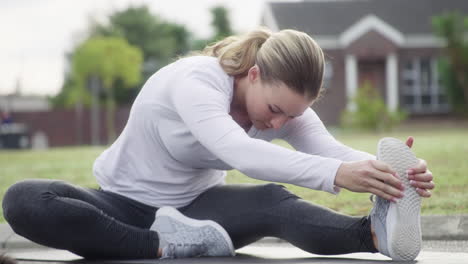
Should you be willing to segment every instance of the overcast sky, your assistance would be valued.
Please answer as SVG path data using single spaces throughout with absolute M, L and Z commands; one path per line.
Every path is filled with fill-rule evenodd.
M 244 32 L 258 26 L 260 22 L 260 17 L 266 0 L 143 0 L 0 0 L 0 94 L 11 94 L 16 88 L 19 79 L 22 94 L 43 94 L 54 95 L 59 91 L 62 84 L 65 63 L 64 54 L 71 49 L 84 34 L 90 17 L 102 19 L 114 11 L 124 9 L 130 5 L 147 4 L 153 13 L 159 15 L 166 20 L 183 24 L 198 37 L 207 37 L 211 35 L 211 19 L 209 8 L 218 4 L 222 4 L 229 9 L 232 26 L 236 32 Z

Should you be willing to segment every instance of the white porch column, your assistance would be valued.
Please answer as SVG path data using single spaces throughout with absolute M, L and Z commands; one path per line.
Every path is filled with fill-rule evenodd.
M 398 100 L 399 96 L 398 91 L 398 66 L 397 55 L 394 53 L 387 55 L 386 62 L 386 96 L 387 100 L 386 104 L 389 111 L 396 111 L 399 104 Z
M 356 94 L 358 86 L 358 77 L 357 72 L 358 74 L 357 60 L 355 56 L 353 55 L 346 55 L 345 62 L 345 81 L 347 104 L 347 110 L 351 111 L 355 111 L 356 110 L 356 106 L 354 102 L 352 100 L 353 98 Z

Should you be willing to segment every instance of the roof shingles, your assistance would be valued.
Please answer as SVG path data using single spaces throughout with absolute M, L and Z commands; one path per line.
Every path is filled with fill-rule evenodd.
M 346 1 L 314 1 L 292 2 L 273 2 L 269 3 L 274 16 L 280 29 L 291 28 L 303 31 L 312 35 L 335 36 L 340 34 L 365 16 L 373 14 L 393 27 L 405 35 L 424 35 L 433 34 L 431 23 L 431 17 L 447 11 L 457 11 L 463 14 L 468 14 L 468 0 L 348 0 Z

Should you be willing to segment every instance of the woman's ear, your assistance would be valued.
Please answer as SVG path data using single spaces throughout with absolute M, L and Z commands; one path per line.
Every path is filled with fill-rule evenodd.
M 252 82 L 253 82 L 257 81 L 260 77 L 260 70 L 258 66 L 256 65 L 255 65 L 251 67 L 248 72 L 248 80 Z

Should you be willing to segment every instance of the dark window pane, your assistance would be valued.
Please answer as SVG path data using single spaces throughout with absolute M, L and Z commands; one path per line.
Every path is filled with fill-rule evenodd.
M 404 70 L 406 71 L 406 70 L 410 71 L 413 70 L 413 63 L 410 59 L 408 62 L 407 60 L 404 66 Z
M 408 105 L 413 105 L 415 102 L 415 97 L 411 95 L 405 95 L 407 96 L 403 96 L 403 105 L 410 106 Z
M 412 79 L 408 79 L 404 80 L 404 85 L 407 86 L 413 86 L 414 84 L 414 80 Z
M 447 99 L 445 95 L 441 94 L 440 93 L 438 97 L 439 103 L 440 104 L 445 104 L 447 103 Z
M 431 96 L 429 95 L 424 95 L 421 97 L 421 101 L 422 105 L 430 105 L 431 103 Z

